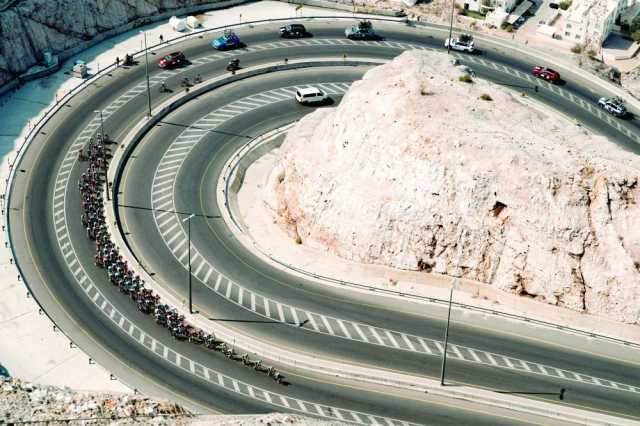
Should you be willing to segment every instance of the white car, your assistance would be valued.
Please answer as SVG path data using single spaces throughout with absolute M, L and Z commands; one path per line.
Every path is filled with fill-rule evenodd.
M 300 104 L 316 103 L 325 101 L 329 97 L 326 93 L 320 89 L 315 87 L 308 87 L 306 88 L 301 88 L 296 90 L 295 98 Z
M 601 97 L 598 101 L 599 107 L 603 109 L 610 114 L 619 117 L 625 117 L 627 114 L 627 110 L 623 100 L 617 97 L 609 98 L 605 97 Z
M 475 50 L 473 37 L 467 34 L 463 34 L 459 38 L 455 38 L 449 39 L 448 37 L 445 41 L 445 47 L 450 48 L 454 50 L 459 51 L 471 53 Z

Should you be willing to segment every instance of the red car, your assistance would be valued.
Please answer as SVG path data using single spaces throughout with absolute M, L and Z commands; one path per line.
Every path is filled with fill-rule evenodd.
M 544 67 L 540 66 L 536 66 L 533 70 L 533 75 L 536 77 L 541 78 L 553 83 L 560 80 L 560 74 L 556 71 L 549 68 Z
M 158 62 L 158 66 L 161 68 L 170 68 L 180 66 L 186 62 L 186 58 L 183 52 L 173 52 L 161 58 Z

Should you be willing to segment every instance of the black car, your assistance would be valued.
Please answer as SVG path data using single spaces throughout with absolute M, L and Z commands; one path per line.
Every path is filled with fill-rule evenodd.
M 305 27 L 301 24 L 288 24 L 280 28 L 280 36 L 288 38 L 299 38 L 307 36 L 307 32 Z

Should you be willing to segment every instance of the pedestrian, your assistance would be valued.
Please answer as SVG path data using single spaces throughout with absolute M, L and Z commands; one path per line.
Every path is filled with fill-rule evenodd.
M 119 66 L 119 64 L 120 60 L 118 56 L 116 56 L 115 60 L 116 64 L 116 68 L 120 67 Z
M 163 35 L 159 35 L 160 44 L 162 44 L 164 41 Z
M 525 45 L 528 45 L 528 40 L 525 40 Z

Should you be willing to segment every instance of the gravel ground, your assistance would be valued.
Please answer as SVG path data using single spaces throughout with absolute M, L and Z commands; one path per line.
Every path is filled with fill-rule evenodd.
M 65 388 L 36 384 L 18 379 L 0 376 L 0 425 L 42 424 L 51 425 L 68 425 L 72 424 L 93 425 L 119 425 L 148 424 L 160 426 L 167 425 L 222 426 L 259 425 L 296 425 L 319 426 L 337 426 L 343 423 L 329 422 L 295 415 L 276 413 L 256 416 L 248 415 L 221 416 L 199 415 L 192 413 L 173 403 L 125 394 L 80 392 Z

